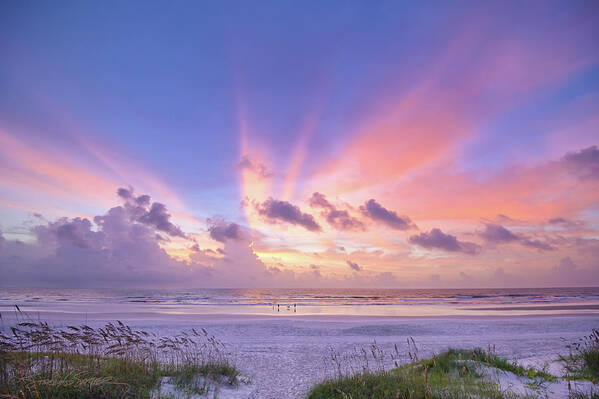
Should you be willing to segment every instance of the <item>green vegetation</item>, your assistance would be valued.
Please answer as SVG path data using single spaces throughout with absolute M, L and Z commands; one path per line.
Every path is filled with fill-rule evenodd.
M 238 371 L 226 358 L 223 345 L 204 330 L 181 334 L 174 337 L 158 337 L 144 331 L 134 330 L 120 322 L 108 324 L 101 328 L 81 327 L 70 326 L 65 329 L 54 328 L 43 322 L 23 322 L 12 328 L 9 336 L 0 332 L 0 397 L 25 399 L 64 398 L 157 398 L 162 378 L 168 377 L 177 388 L 185 392 L 202 394 L 209 393 L 215 384 L 237 384 Z
M 434 399 L 472 398 L 505 399 L 523 397 L 512 393 L 503 391 L 494 383 L 484 378 L 480 373 L 480 365 L 485 365 L 510 372 L 520 376 L 552 382 L 556 378 L 544 372 L 520 366 L 499 357 L 492 350 L 486 351 L 481 349 L 467 350 L 451 349 L 429 359 L 418 360 L 417 354 L 410 352 L 411 363 L 397 367 L 391 370 L 365 371 L 351 376 L 340 375 L 313 388 L 309 395 L 310 399 L 350 398 L 355 399 L 363 398 Z
M 566 378 L 571 379 L 586 379 L 595 383 L 599 382 L 599 330 L 593 329 L 591 334 L 568 346 L 569 352 L 568 356 L 561 356 L 560 359 L 564 364 L 567 374 Z
M 430 362 L 444 365 L 444 370 L 448 371 L 452 364 L 456 360 L 474 360 L 504 371 L 510 372 L 518 376 L 525 377 L 532 379 L 542 379 L 550 382 L 557 381 L 556 377 L 542 370 L 538 370 L 533 368 L 526 368 L 513 361 L 497 356 L 493 349 L 486 351 L 479 348 L 471 350 L 461 350 L 451 349 L 428 360 Z

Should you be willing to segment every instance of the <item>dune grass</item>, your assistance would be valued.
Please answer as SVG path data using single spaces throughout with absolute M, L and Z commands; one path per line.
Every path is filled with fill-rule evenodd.
M 557 381 L 556 377 L 544 371 L 529 367 L 529 368 L 524 367 L 516 362 L 498 356 L 492 348 L 485 350 L 478 348 L 473 349 L 460 349 L 462 350 L 451 349 L 428 360 L 427 362 L 439 365 L 446 363 L 445 370 L 449 369 L 455 360 L 472 360 L 480 362 L 497 369 L 509 372 L 522 377 L 526 377 L 530 379 L 542 379 L 550 382 Z
M 0 332 L 0 397 L 29 399 L 62 398 L 156 398 L 162 379 L 167 377 L 181 390 L 202 394 L 210 391 L 212 384 L 237 384 L 238 371 L 228 359 L 223 345 L 204 330 L 185 332 L 173 337 L 159 337 L 141 330 L 134 330 L 121 322 L 109 323 L 100 328 L 93 328 L 86 325 L 63 328 L 54 328 L 43 322 L 27 321 L 10 328 L 10 333 Z
M 545 372 L 522 366 L 499 357 L 492 350 L 486 351 L 481 349 L 465 350 L 450 349 L 428 359 L 420 360 L 411 351 L 410 358 L 413 362 L 388 370 L 380 369 L 376 371 L 365 369 L 359 373 L 347 376 L 339 375 L 314 387 L 308 397 L 312 399 L 350 398 L 354 399 L 367 398 L 430 399 L 476 398 L 495 399 L 523 398 L 513 393 L 503 391 L 494 383 L 483 378 L 479 371 L 478 364 L 483 364 L 521 376 L 552 381 L 556 378 Z
M 586 379 L 595 383 L 599 382 L 599 330 L 593 329 L 591 334 L 567 346 L 569 353 L 567 356 L 560 356 L 560 359 L 563 363 L 567 374 L 566 378 L 571 379 Z

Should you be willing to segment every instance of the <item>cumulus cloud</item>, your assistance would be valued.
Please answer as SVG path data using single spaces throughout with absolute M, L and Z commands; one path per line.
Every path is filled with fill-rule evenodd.
M 546 242 L 541 241 L 537 239 L 521 238 L 519 242 L 524 246 L 531 248 L 532 248 L 545 251 L 552 251 L 556 249 L 554 246 Z
M 118 196 L 124 200 L 124 207 L 127 211 L 131 220 L 150 226 L 173 237 L 186 237 L 180 228 L 174 225 L 170 220 L 171 216 L 164 204 L 156 202 L 151 203 L 151 197 L 148 195 L 135 196 L 133 188 L 119 188 L 117 191 Z
M 395 211 L 391 211 L 385 208 L 373 199 L 369 199 L 364 205 L 360 206 L 360 211 L 366 216 L 374 220 L 385 224 L 393 229 L 402 230 L 408 230 L 417 228 L 408 216 L 399 216 Z
M 313 275 L 317 278 L 321 278 L 322 276 L 321 272 L 320 271 L 320 266 L 312 264 L 311 266 L 310 264 L 310 270 L 311 270 Z
M 575 264 L 573 260 L 569 257 L 565 257 L 560 260 L 559 264 L 553 267 L 548 275 L 548 282 L 553 285 L 563 285 L 568 286 L 577 285 L 588 286 L 590 282 L 599 280 L 599 263 L 595 262 L 594 267 L 588 268 L 582 268 Z
M 35 234 L 38 241 L 45 244 L 63 246 L 73 246 L 86 249 L 97 248 L 101 247 L 104 237 L 103 231 L 98 232 L 92 230 L 92 223 L 87 219 L 78 217 L 73 219 L 61 218 L 54 222 L 50 222 L 46 225 L 42 225 L 36 226 L 32 229 Z
M 501 225 L 493 224 L 486 224 L 484 230 L 478 234 L 482 238 L 488 243 L 493 244 L 500 244 L 516 242 L 527 247 L 545 251 L 550 251 L 556 248 L 549 243 L 528 237 L 522 234 L 517 234 L 512 232 Z
M 562 162 L 570 172 L 577 176 L 580 180 L 599 179 L 599 150 L 597 146 L 593 146 L 574 152 L 569 152 L 562 158 Z
M 451 252 L 459 252 L 471 255 L 479 253 L 481 248 L 479 245 L 471 242 L 465 242 L 459 241 L 454 235 L 443 233 L 439 228 L 433 228 L 429 233 L 425 232 L 409 237 L 409 242 L 427 249 L 438 249 Z
M 211 238 L 215 240 L 220 242 L 224 242 L 231 239 L 238 240 L 242 238 L 242 229 L 238 224 L 234 223 L 228 223 L 221 219 L 217 219 L 213 218 L 208 220 L 209 226 L 208 230 Z
M 162 241 L 159 234 L 165 229 L 160 223 L 148 222 L 144 215 L 151 214 L 151 199 L 147 196 L 136 196 L 131 189 L 124 189 L 117 193 L 124 204 L 113 208 L 91 220 L 84 218 L 61 218 L 55 221 L 41 223 L 31 229 L 36 241 L 29 243 L 7 240 L 5 250 L 0 251 L 0 273 L 3 285 L 94 287 L 118 286 L 139 287 L 171 286 L 198 287 L 274 286 L 280 284 L 292 286 L 301 280 L 301 276 L 291 273 L 283 273 L 275 278 L 265 265 L 256 255 L 250 245 L 250 238 L 245 236 L 239 226 L 212 218 L 209 234 L 224 243 L 224 250 L 201 249 L 193 240 L 189 260 L 179 260 L 172 257 L 161 247 Z
M 326 198 L 323 194 L 316 192 L 315 191 L 309 201 L 310 206 L 315 207 L 319 207 L 327 209 L 334 209 L 334 207 Z
M 346 261 L 346 262 L 350 268 L 358 272 L 362 270 L 362 268 L 356 263 L 349 260 Z
M 151 286 L 166 284 L 179 285 L 204 279 L 209 275 L 210 270 L 199 263 L 193 265 L 173 259 L 160 246 L 160 241 L 157 237 L 157 228 L 131 219 L 129 213 L 124 206 L 116 206 L 103 215 L 96 216 L 93 222 L 84 218 L 61 218 L 56 221 L 36 226 L 32 229 L 37 241 L 30 243 L 20 243 L 16 241 L 7 241 L 6 250 L 0 253 L 0 273 L 4 284 L 52 286 L 100 287 L 105 286 Z
M 317 223 L 312 215 L 302 212 L 300 208 L 286 201 L 282 201 L 270 198 L 262 203 L 257 205 L 256 208 L 259 214 L 271 222 L 276 222 L 278 221 L 300 226 L 310 231 L 317 232 L 321 231 L 321 226 Z
M 516 241 L 520 240 L 518 236 L 507 229 L 500 225 L 494 224 L 487 224 L 484 231 L 480 233 L 480 236 L 486 241 L 490 243 L 503 243 Z
M 323 208 L 323 215 L 326 219 L 328 224 L 338 230 L 364 230 L 364 224 L 356 218 L 351 216 L 347 210 L 343 210 L 337 209 L 334 205 L 329 202 L 323 194 L 315 192 L 310 199 L 310 206 Z
M 584 226 L 584 222 L 580 221 L 567 219 L 562 217 L 555 217 L 557 218 L 552 218 L 547 221 L 548 224 L 570 229 L 579 228 L 583 226 Z
M 253 161 L 246 155 L 241 158 L 237 165 L 238 169 L 243 170 L 249 170 L 259 176 L 263 178 L 268 178 L 273 176 L 273 174 L 267 170 L 267 168 L 262 164 L 258 162 Z

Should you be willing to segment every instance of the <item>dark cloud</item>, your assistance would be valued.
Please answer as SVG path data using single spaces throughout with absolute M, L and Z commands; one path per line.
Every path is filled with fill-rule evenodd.
M 135 203 L 140 206 L 146 207 L 150 205 L 151 199 L 152 198 L 148 195 L 141 195 L 136 198 L 135 199 Z
M 282 201 L 269 198 L 261 204 L 258 204 L 256 208 L 259 214 L 271 221 L 280 221 L 301 226 L 307 229 L 307 230 L 316 232 L 321 231 L 321 226 L 315 221 L 313 216 L 309 214 L 301 212 L 300 208 L 286 201 Z
M 245 169 L 253 172 L 259 176 L 264 178 L 268 178 L 274 175 L 268 171 L 266 167 L 262 164 L 251 160 L 248 156 L 243 156 L 237 165 L 238 169 L 243 170 Z
M 358 264 L 349 260 L 346 261 L 346 262 L 350 268 L 356 271 L 361 271 L 362 269 Z
M 550 244 L 546 242 L 543 242 L 537 239 L 521 238 L 520 243 L 524 246 L 540 250 L 547 251 L 551 251 L 556 249 L 555 247 Z
M 366 216 L 372 219 L 383 223 L 394 229 L 401 230 L 408 230 L 417 228 L 410 219 L 408 216 L 398 216 L 396 212 L 388 210 L 373 199 L 369 199 L 363 206 L 360 206 L 360 211 Z
M 548 220 L 548 223 L 551 224 L 565 224 L 569 222 L 569 221 L 564 218 L 560 217 L 556 217 L 558 218 L 552 218 Z
M 593 146 L 574 152 L 568 152 L 562 159 L 562 161 L 568 170 L 579 178 L 580 180 L 599 179 L 599 150 L 597 146 Z
M 561 227 L 570 229 L 577 228 L 584 226 L 584 222 L 580 221 L 567 219 L 562 217 L 555 217 L 557 218 L 552 218 L 547 221 L 548 224 L 552 225 L 556 225 Z
M 515 242 L 519 243 L 524 246 L 547 251 L 556 249 L 548 243 L 536 239 L 532 239 L 524 235 L 513 233 L 501 225 L 493 224 L 487 224 L 482 232 L 479 233 L 480 237 L 484 239 L 487 243 L 494 244 L 501 244 Z
M 133 198 L 133 188 L 129 187 L 130 188 L 118 188 L 117 193 L 118 196 L 125 200 L 128 200 Z
M 171 216 L 168 212 L 165 205 L 161 203 L 153 202 L 148 212 L 142 215 L 139 219 L 140 222 L 154 227 L 158 230 L 162 231 L 172 236 L 186 237 L 185 236 L 181 229 L 169 221 Z
M 363 223 L 357 219 L 349 215 L 348 211 L 344 210 L 331 210 L 326 216 L 327 222 L 332 226 L 339 230 L 364 230 L 365 228 Z
M 152 227 L 173 237 L 186 237 L 180 228 L 173 224 L 170 220 L 171 215 L 164 204 L 156 202 L 152 203 L 149 195 L 145 195 L 136 196 L 132 187 L 127 188 L 119 188 L 117 191 L 118 196 L 124 200 L 124 207 L 128 213 L 130 218 L 135 221 Z
M 494 224 L 487 224 L 484 231 L 479 234 L 485 241 L 492 243 L 503 243 L 516 241 L 520 240 L 518 236 L 507 229 L 500 225 Z
M 242 238 L 242 232 L 241 228 L 238 224 L 234 223 L 228 223 L 221 219 L 208 219 L 209 226 L 208 230 L 211 238 L 215 240 L 223 243 L 229 239 L 238 240 Z
M 6 240 L 3 235 L 1 231 L 0 232 L 0 251 L 1 253 L 6 244 Z
M 309 202 L 311 207 L 319 207 L 324 209 L 323 214 L 326 218 L 328 224 L 338 230 L 364 230 L 365 226 L 361 221 L 356 218 L 351 216 L 348 211 L 338 209 L 327 200 L 325 196 L 317 192 L 314 192 Z
M 309 201 L 310 206 L 315 207 L 321 207 L 327 209 L 334 209 L 334 207 L 326 198 L 323 194 L 316 192 L 315 191 Z
M 481 247 L 475 243 L 459 241 L 455 236 L 443 233 L 440 229 L 434 228 L 429 232 L 424 232 L 410 237 L 409 242 L 427 249 L 438 249 L 451 252 L 460 252 L 471 255 L 476 254 L 480 252 Z

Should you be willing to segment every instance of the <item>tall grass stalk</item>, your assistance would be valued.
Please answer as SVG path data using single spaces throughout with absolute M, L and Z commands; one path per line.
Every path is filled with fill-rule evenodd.
M 24 321 L 0 332 L 0 397 L 20 398 L 148 398 L 159 387 L 161 379 L 166 376 L 171 377 L 179 387 L 202 393 L 208 380 L 218 383 L 236 384 L 238 371 L 231 363 L 222 343 L 202 329 L 183 332 L 175 336 L 158 336 L 152 333 L 130 327 L 119 321 L 95 328 L 86 325 L 58 328 L 41 321 Z

